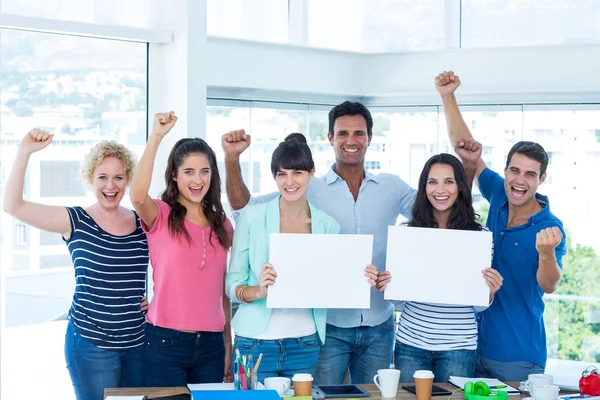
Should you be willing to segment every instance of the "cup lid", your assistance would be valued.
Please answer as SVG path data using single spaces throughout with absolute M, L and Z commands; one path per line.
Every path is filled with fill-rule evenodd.
M 414 372 L 413 378 L 434 378 L 434 375 L 432 371 L 426 370 L 418 370 Z
M 305 373 L 297 373 L 299 374 L 294 374 L 292 378 L 293 381 L 313 381 L 313 378 L 311 374 Z

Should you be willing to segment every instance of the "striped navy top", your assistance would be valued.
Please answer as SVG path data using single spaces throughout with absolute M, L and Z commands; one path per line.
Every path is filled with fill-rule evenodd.
M 395 303 L 401 311 L 400 319 L 396 333 L 396 340 L 407 345 L 430 351 L 467 350 L 477 350 L 478 329 L 475 313 L 485 311 L 490 306 L 473 306 L 451 305 L 403 301 Z M 400 225 L 407 226 L 407 221 Z M 486 227 L 481 229 L 487 231 Z
M 140 309 L 140 301 L 145 292 L 146 276 L 149 259 L 146 235 L 142 230 L 139 218 L 136 213 L 136 231 L 124 236 L 111 235 L 103 230 L 82 207 L 66 207 L 71 220 L 71 236 L 66 242 L 74 265 L 76 285 L 69 317 L 79 334 L 100 348 L 117 350 L 136 347 L 144 344 L 145 318 Z

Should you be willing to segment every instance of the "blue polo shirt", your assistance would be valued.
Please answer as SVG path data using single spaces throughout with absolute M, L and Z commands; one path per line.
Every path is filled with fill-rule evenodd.
M 532 362 L 545 368 L 547 355 L 545 328 L 543 318 L 544 307 L 543 292 L 536 279 L 538 267 L 538 253 L 535 246 L 536 234 L 543 229 L 556 226 L 562 231 L 563 239 L 555 250 L 558 265 L 562 270 L 562 258 L 566 251 L 566 236 L 561 221 L 551 213 L 548 198 L 536 193 L 536 199 L 543 208 L 521 226 L 506 228 L 509 212 L 507 198 L 504 187 L 504 178 L 489 169 L 485 169 L 479 176 L 479 187 L 483 196 L 490 204 L 487 225 L 493 233 L 494 253 L 492 265 L 504 278 L 502 287 L 496 294 L 493 302 L 487 310 L 479 314 L 479 352 L 483 357 L 502 362 Z

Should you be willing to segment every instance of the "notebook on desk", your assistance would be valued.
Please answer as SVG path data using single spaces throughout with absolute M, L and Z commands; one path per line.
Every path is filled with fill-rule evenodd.
M 462 377 L 450 376 L 449 383 L 450 383 L 458 388 L 463 388 L 467 382 L 476 382 L 480 381 L 485 383 L 493 390 L 500 390 L 508 392 L 509 395 L 516 395 L 522 393 L 518 389 L 511 386 L 506 383 L 501 381 L 497 379 L 481 378 L 468 378 Z

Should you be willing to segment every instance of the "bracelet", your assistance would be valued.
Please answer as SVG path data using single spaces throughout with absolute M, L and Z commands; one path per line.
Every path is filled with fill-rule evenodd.
M 243 298 L 243 294 L 246 288 L 248 288 L 248 286 L 246 285 L 241 285 L 237 290 L 236 288 L 237 292 L 236 295 L 239 300 L 243 303 L 247 303 Z

